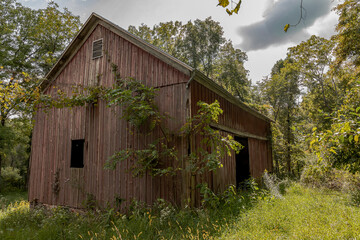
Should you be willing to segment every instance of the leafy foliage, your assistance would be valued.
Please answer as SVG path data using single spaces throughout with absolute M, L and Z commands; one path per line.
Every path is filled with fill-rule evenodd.
M 182 129 L 183 134 L 189 139 L 198 137 L 200 140 L 200 145 L 195 149 L 193 149 L 187 159 L 189 171 L 193 174 L 203 173 L 205 171 L 214 171 L 220 167 L 222 167 L 221 160 L 225 155 L 231 156 L 232 150 L 238 153 L 243 146 L 232 138 L 234 137 L 230 135 L 223 136 L 218 130 L 211 128 L 211 123 L 217 123 L 219 116 L 223 112 L 217 99 L 214 103 L 209 104 L 199 101 L 197 104 L 199 107 L 197 114 L 186 122 Z
M 360 156 L 359 147 L 359 136 L 360 131 L 359 124 L 360 120 L 359 115 L 359 99 L 360 95 L 358 66 L 355 39 L 357 39 L 356 30 L 360 25 L 356 13 L 359 9 L 359 4 L 355 1 L 346 1 L 337 6 L 336 10 L 340 16 L 337 28 L 338 34 L 331 39 L 336 43 L 335 52 L 335 64 L 330 66 L 331 72 L 337 80 L 338 90 L 335 96 L 339 100 L 326 119 L 330 123 L 326 129 L 320 125 L 313 128 L 312 135 L 309 137 L 311 150 L 315 152 L 321 160 L 330 166 L 340 169 L 344 169 L 355 174 L 360 170 L 359 160 Z
M 248 72 L 244 67 L 244 63 L 247 59 L 246 54 L 239 49 L 235 49 L 231 41 L 227 41 L 223 36 L 223 30 L 219 23 L 213 20 L 209 17 L 204 20 L 197 20 L 183 24 L 180 21 L 161 23 L 151 28 L 143 24 L 137 28 L 131 25 L 128 30 L 132 33 L 154 45 L 159 47 L 163 50 L 193 67 L 203 72 L 207 76 L 211 78 L 226 89 L 235 96 L 239 96 L 242 101 L 249 101 L 249 93 L 250 82 L 248 79 Z
M 335 9 L 340 16 L 337 28 L 338 34 L 328 40 L 317 36 L 312 36 L 298 45 L 289 49 L 286 60 L 277 62 L 274 66 L 270 77 L 265 79 L 256 87 L 255 97 L 263 103 L 262 107 L 276 122 L 272 125 L 275 167 L 281 169 L 281 162 L 292 160 L 293 164 L 292 171 L 301 172 L 303 167 L 302 178 L 317 182 L 337 182 L 329 177 L 343 171 L 355 174 L 360 170 L 359 159 L 359 110 L 359 73 L 356 48 L 357 34 L 359 26 L 358 15 L 359 5 L 357 1 L 347 0 L 340 4 Z M 314 163 L 308 159 L 300 160 L 304 156 L 316 155 L 318 160 Z M 291 68 L 293 75 L 286 75 Z M 292 88 L 287 82 L 294 82 Z M 287 111 L 290 107 L 295 111 Z
M 316 151 L 322 154 L 322 157 L 326 159 L 334 167 L 346 167 L 349 171 L 354 173 L 360 171 L 360 166 L 359 162 L 360 156 L 360 107 L 360 82 L 358 85 L 351 89 L 347 95 L 341 108 L 334 113 L 334 117 L 330 118 L 332 119 L 331 129 L 324 131 L 318 131 L 314 129 L 311 147 Z
M 349 61 L 353 62 L 355 66 L 360 66 L 360 44 L 357 40 L 360 36 L 360 27 L 359 23 L 360 7 L 360 3 L 356 0 L 347 0 L 338 5 L 335 9 L 339 16 L 339 21 L 337 25 L 336 29 L 338 33 L 335 39 L 337 43 L 336 49 L 337 63 L 341 63 L 345 61 Z
M 2 126 L 11 115 L 26 112 L 26 110 L 32 108 L 32 100 L 37 98 L 39 90 L 36 86 L 39 82 L 38 78 L 46 73 L 53 65 L 64 48 L 68 44 L 79 28 L 80 23 L 79 18 L 74 16 L 66 9 L 62 12 L 58 9 L 58 5 L 50 1 L 46 9 L 33 10 L 23 6 L 14 0 L 6 0 L 1 2 L 0 7 L 0 22 L 2 26 L 0 30 L 0 39 L 2 43 L 2 50 L 0 54 L 0 114 Z
M 159 111 L 155 103 L 156 91 L 154 88 L 145 86 L 145 85 L 133 78 L 121 78 L 117 71 L 117 67 L 113 64 L 113 70 L 115 82 L 112 88 L 106 88 L 99 86 L 93 86 L 85 88 L 75 89 L 71 96 L 67 96 L 63 91 L 58 91 L 56 96 L 42 96 L 39 101 L 43 108 L 57 107 L 57 108 L 78 106 L 82 106 L 86 104 L 91 104 L 101 99 L 107 101 L 108 107 L 119 106 L 122 108 L 122 118 L 128 122 L 136 130 L 131 133 L 146 136 L 152 133 L 155 128 L 161 131 L 162 135 L 146 146 L 139 149 L 131 147 L 123 149 L 117 152 L 107 161 L 106 168 L 115 169 L 118 163 L 129 159 L 133 163 L 129 170 L 136 176 L 143 176 L 146 172 L 153 176 L 160 175 L 174 174 L 181 169 L 178 165 L 178 161 L 177 150 L 172 143 L 169 131 L 164 125 L 163 120 L 167 117 Z M 199 109 L 197 114 L 188 120 L 186 124 L 181 128 L 181 133 L 170 133 L 174 135 L 183 135 L 183 137 L 190 139 L 201 138 L 201 145 L 195 149 L 186 157 L 182 160 L 187 161 L 189 166 L 187 170 L 194 174 L 200 174 L 206 171 L 215 171 L 217 168 L 222 167 L 221 158 L 226 155 L 231 155 L 233 150 L 240 151 L 242 146 L 229 135 L 224 136 L 219 131 L 212 128 L 210 124 L 218 122 L 218 117 L 222 112 L 219 102 L 215 101 L 211 105 L 203 102 L 198 103 Z M 173 167 L 163 167 L 165 161 L 172 163 Z
M 229 0 L 218 0 L 219 2 L 218 6 L 220 6 L 224 8 L 226 8 L 226 12 L 230 15 L 234 14 L 232 13 L 238 14 L 238 13 L 240 9 L 241 3 L 243 1 L 239 0 L 238 1 L 235 6 L 234 8 L 228 8 L 229 4 L 230 4 Z M 231 4 L 232 6 L 234 2 L 231 0 Z
M 9 167 L 2 168 L 1 171 L 1 176 L 2 180 L 4 183 L 4 189 L 7 190 L 16 188 L 20 188 L 24 184 L 22 176 L 20 175 L 20 171 L 19 169 L 8 166 Z
M 294 174 L 294 170 L 293 165 L 299 165 L 298 159 L 301 154 L 301 151 L 297 145 L 299 141 L 295 133 L 299 116 L 298 115 L 298 111 L 299 107 L 298 100 L 300 96 L 300 89 L 298 65 L 291 59 L 279 60 L 273 67 L 271 77 L 265 79 L 258 84 L 262 95 L 261 99 L 268 107 L 268 113 L 275 121 L 272 125 L 272 133 L 275 167 L 275 171 L 279 174 Z
M 75 17 L 65 8 L 62 12 L 56 3 L 50 1 L 45 9 L 34 10 L 25 7 L 15 0 L 5 0 L 0 2 L 0 39 L 1 43 L 0 60 L 0 123 L 2 128 L 5 128 L 9 119 L 16 117 L 28 117 L 31 115 L 40 91 L 37 86 L 39 85 L 40 79 L 52 66 L 55 63 L 65 47 L 79 29 L 80 23 L 79 17 Z M 0 149 L 0 170 L 5 157 L 4 152 L 11 152 L 16 147 L 25 146 L 17 144 L 17 146 Z M 27 172 L 20 167 L 22 174 Z M 26 151 L 18 149 L 24 153 L 26 159 Z M 25 160 L 24 165 L 28 165 Z
M 206 208 L 192 209 L 187 207 L 183 209 L 179 209 L 159 198 L 151 208 L 142 203 L 134 201 L 127 214 L 122 214 L 111 208 L 104 211 L 94 210 L 83 212 L 72 211 L 64 207 L 58 207 L 47 210 L 39 206 L 30 209 L 28 201 L 14 202 L 4 206 L 0 212 L 0 238 L 5 239 L 20 239 L 33 236 L 37 239 L 150 239 L 215 239 L 225 231 L 230 229 L 233 223 L 235 223 L 239 217 L 253 207 L 261 199 L 257 196 L 263 196 L 263 192 L 258 190 L 251 190 L 248 192 L 236 192 L 233 186 L 223 194 L 219 195 L 217 200 L 208 198 L 208 204 Z M 218 206 L 213 208 L 210 206 Z
M 104 96 L 108 103 L 108 106 L 116 105 L 123 106 L 127 106 L 124 108 L 123 117 L 124 119 L 139 129 L 145 122 L 149 122 L 150 129 L 148 130 L 153 130 L 154 128 L 162 118 L 155 103 L 156 90 L 151 87 L 147 87 L 143 84 L 133 78 L 120 78 L 116 73 L 116 65 L 113 70 L 115 74 L 116 80 L 116 84 L 113 88 L 108 90 Z
M 0 22 L 3 27 L 1 29 L 0 39 L 2 43 L 2 51 L 0 57 L 0 66 L 3 66 L 7 74 L 7 78 L 11 77 L 15 78 L 23 72 L 29 74 L 42 75 L 48 72 L 48 71 L 55 62 L 72 38 L 78 30 L 80 25 L 79 17 L 75 17 L 66 8 L 62 13 L 56 3 L 50 1 L 46 9 L 33 10 L 23 6 L 14 0 L 3 0 L 0 5 Z
M 18 187 L 25 187 L 27 179 L 27 175 L 30 156 L 30 149 L 32 126 L 31 120 L 24 118 L 13 118 L 7 122 L 6 127 L 0 127 L 2 130 L 0 135 L 5 134 L 6 136 L 1 137 L 4 145 L 0 144 L 0 148 L 2 152 L 3 160 L 3 166 L 7 166 L 15 168 L 19 170 L 19 173 L 22 177 L 22 185 L 18 185 Z

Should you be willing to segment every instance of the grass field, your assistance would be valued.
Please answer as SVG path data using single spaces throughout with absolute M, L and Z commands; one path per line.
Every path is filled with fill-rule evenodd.
M 221 235 L 221 239 L 360 239 L 360 208 L 350 204 L 348 196 L 335 191 L 304 188 L 299 185 L 294 185 L 288 189 L 286 194 L 283 199 L 275 199 L 271 201 L 261 201 L 253 208 L 240 217 L 231 229 Z
M 298 184 L 294 184 L 287 189 L 282 198 L 275 198 L 261 190 L 254 190 L 245 194 L 234 195 L 231 191 L 219 198 L 215 197 L 207 199 L 207 208 L 194 210 L 188 209 L 178 210 L 161 201 L 152 210 L 136 206 L 129 215 L 122 215 L 111 209 L 103 213 L 92 211 L 81 215 L 60 207 L 49 211 L 41 209 L 29 211 L 29 204 L 25 201 L 14 203 L 2 208 L 0 212 L 0 239 L 356 239 L 360 237 L 360 208 L 351 204 L 348 196 L 335 191 L 306 188 Z M 23 199 L 26 195 L 13 193 L 8 196 L 2 196 L 2 202 Z

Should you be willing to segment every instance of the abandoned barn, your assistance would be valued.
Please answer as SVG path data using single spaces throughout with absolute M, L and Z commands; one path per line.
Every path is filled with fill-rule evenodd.
M 224 133 L 231 135 L 245 147 L 239 154 L 233 154 L 222 159 L 223 167 L 215 172 L 208 172 L 196 177 L 195 182 L 206 182 L 213 191 L 220 192 L 224 190 L 231 184 L 235 184 L 250 177 L 260 177 L 265 170 L 272 171 L 272 157 L 270 140 L 270 120 L 240 101 L 203 74 L 98 15 L 93 13 L 49 73 L 42 85 L 44 94 L 53 95 L 59 89 L 70 95 L 74 85 L 85 87 L 95 85 L 110 87 L 115 83 L 110 64 L 115 63 L 122 77 L 133 77 L 141 81 L 146 85 L 158 89 L 156 100 L 160 111 L 169 115 L 167 122 L 169 129 L 175 131 L 185 124 L 186 120 L 197 112 L 197 101 L 212 103 L 217 100 L 224 111 L 219 120 L 213 127 Z M 133 177 L 128 170 L 132 163 L 128 160 L 118 164 L 115 170 L 104 169 L 105 162 L 114 152 L 127 147 L 140 148 L 160 133 L 156 132 L 149 136 L 141 137 L 135 133 L 131 133 L 129 123 L 118 117 L 121 110 L 108 108 L 105 101 L 100 100 L 97 105 L 88 105 L 70 108 L 53 108 L 47 111 L 38 110 L 35 116 L 30 167 L 29 200 L 45 204 L 82 208 L 89 196 L 100 206 L 114 203 L 116 199 L 125 200 L 121 207 L 125 209 L 133 198 L 152 205 L 159 197 L 179 206 L 184 205 L 186 201 L 192 201 L 196 205 L 200 204 L 200 193 L 191 194 L 191 180 L 189 174 L 183 172 L 172 176 L 151 176 L 147 174 L 141 177 Z M 175 143 L 179 156 L 187 155 L 192 149 L 196 149 L 198 142 L 182 137 L 176 137 Z

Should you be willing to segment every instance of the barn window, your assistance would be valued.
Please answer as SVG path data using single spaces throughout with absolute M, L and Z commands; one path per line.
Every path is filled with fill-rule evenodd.
M 72 140 L 71 151 L 71 163 L 70 167 L 73 168 L 83 168 L 84 166 L 84 160 L 83 162 L 84 156 L 84 144 L 85 140 L 83 139 L 80 139 L 76 140 Z
M 103 39 L 97 39 L 99 40 L 95 40 L 93 43 L 92 59 L 96 59 L 97 58 L 102 57 L 103 51 Z

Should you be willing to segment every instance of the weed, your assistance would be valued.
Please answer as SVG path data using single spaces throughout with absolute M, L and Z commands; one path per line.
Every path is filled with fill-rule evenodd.
M 250 180 L 246 184 L 249 191 L 239 191 L 233 185 L 220 195 L 216 195 L 203 185 L 204 204 L 201 208 L 193 209 L 186 207 L 180 210 L 160 198 L 151 208 L 139 202 L 134 201 L 128 214 L 124 215 L 111 208 L 105 211 L 89 210 L 84 214 L 79 214 L 63 207 L 58 207 L 48 210 L 41 208 L 30 209 L 27 201 L 12 203 L 0 211 L 0 239 L 127 239 L 286 239 L 344 239 L 355 238 L 360 235 L 360 209 L 356 206 L 349 204 L 348 195 L 331 190 L 321 190 L 305 187 L 299 184 L 293 184 L 283 191 L 282 198 L 278 198 L 271 195 L 271 189 L 267 190 L 259 188 L 255 181 Z M 271 186 L 276 189 L 286 182 L 271 177 Z

